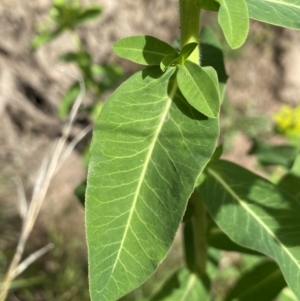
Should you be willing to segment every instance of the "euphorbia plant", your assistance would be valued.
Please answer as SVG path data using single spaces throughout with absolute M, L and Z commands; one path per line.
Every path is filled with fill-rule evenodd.
M 115 43 L 114 49 L 117 55 L 148 67 L 132 76 L 117 89 L 106 102 L 96 123 L 92 142 L 87 189 L 86 218 L 91 300 L 116 300 L 140 285 L 150 277 L 168 253 L 180 223 L 184 221 L 184 239 L 187 266 L 174 276 L 177 280 L 173 286 L 171 281 L 152 300 L 210 300 L 210 285 L 213 275 L 211 269 L 207 269 L 207 253 L 213 248 L 256 254 L 262 258 L 261 262 L 241 278 L 228 294 L 225 300 L 273 300 L 287 284 L 296 297 L 300 297 L 300 204 L 293 195 L 238 165 L 220 159 L 221 147 L 216 148 L 219 132 L 219 113 L 227 78 L 220 46 L 211 30 L 204 28 L 200 34 L 199 21 L 201 9 L 218 12 L 218 21 L 231 48 L 239 48 L 247 38 L 250 18 L 277 25 L 299 29 L 300 0 L 271 1 L 267 0 L 179 0 L 181 50 L 178 51 L 166 43 L 150 36 L 137 36 L 125 38 Z

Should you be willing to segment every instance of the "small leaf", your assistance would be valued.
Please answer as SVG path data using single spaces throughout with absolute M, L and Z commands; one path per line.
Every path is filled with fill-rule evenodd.
M 258 141 L 254 141 L 254 144 L 248 154 L 255 155 L 259 163 L 264 166 L 275 165 L 280 165 L 288 169 L 292 167 L 293 163 L 298 152 L 297 147 L 289 145 L 270 145 L 263 142 Z
M 209 293 L 204 285 L 194 273 L 191 273 L 187 268 L 183 268 L 174 274 L 164 285 L 160 292 L 155 296 L 150 299 L 150 301 L 209 301 Z
M 77 53 L 73 52 L 69 52 L 67 53 L 66 53 L 60 56 L 59 59 L 66 62 L 76 62 L 78 56 Z
M 187 60 L 184 65 L 179 66 L 177 74 L 177 80 L 179 88 L 182 93 L 186 99 L 193 107 L 206 116 L 211 118 L 215 118 L 218 116 L 220 108 L 220 100 L 219 89 L 217 83 L 217 75 L 214 69 L 210 67 L 206 67 L 202 68 L 196 64 Z
M 165 57 L 164 57 L 160 64 L 160 67 L 163 72 L 164 72 L 168 69 L 167 68 L 174 64 L 174 62 L 176 62 L 178 61 L 179 64 L 178 58 L 179 60 L 178 55 L 169 55 Z
M 296 295 L 300 297 L 300 284 L 298 280 L 300 276 L 300 226 L 299 222 L 300 210 L 300 203 L 295 199 L 268 181 L 235 164 L 220 160 L 209 166 L 208 165 L 206 180 L 196 189 L 199 194 L 211 216 L 220 228 L 235 242 L 247 248 L 250 248 L 266 255 L 277 261 L 288 284 Z
M 160 65 L 161 61 L 167 56 L 172 55 L 177 55 L 176 51 L 173 47 L 166 43 L 154 37 L 150 36 L 134 36 L 130 37 L 124 38 L 118 41 L 114 45 L 114 51 L 118 56 L 129 60 L 142 65 Z
M 218 11 L 220 6 L 219 3 L 213 0 L 197 0 L 197 5 L 199 8 L 211 11 Z
M 63 30 L 62 28 L 58 28 L 57 30 L 50 32 L 45 32 L 40 34 L 36 37 L 34 39 L 31 44 L 31 49 L 32 51 L 36 51 L 38 48 L 47 43 L 51 41 L 57 37 Z
M 235 49 L 240 47 L 245 41 L 247 37 L 249 29 L 249 22 L 248 9 L 245 0 L 217 0 L 220 5 L 218 16 L 218 20 L 227 41 L 231 48 Z
M 101 12 L 101 8 L 99 7 L 92 7 L 86 9 L 77 16 L 74 20 L 73 24 L 76 25 L 82 24 L 93 20 L 99 17 L 99 16 Z
M 246 0 L 248 5 L 249 13 L 250 18 L 263 22 L 268 23 L 279 26 L 295 29 L 300 29 L 300 22 L 299 18 L 300 12 L 300 0 L 282 0 L 278 1 L 270 0 L 259 0 L 261 1 L 253 0 Z
M 228 77 L 226 73 L 224 61 L 223 56 L 222 48 L 218 40 L 211 29 L 204 27 L 201 32 L 200 40 L 201 42 L 200 46 L 201 50 L 201 67 L 210 66 L 216 70 L 218 77 L 221 102 L 224 98 L 226 83 Z
M 187 44 L 181 49 L 180 54 L 180 58 L 181 64 L 185 64 L 184 63 L 196 48 L 198 45 L 198 43 L 190 43 L 188 44 Z
M 250 270 L 240 276 L 235 285 L 231 288 L 226 297 L 224 301 L 229 301 L 233 300 L 240 301 L 251 301 L 255 300 L 264 301 L 273 301 L 280 292 L 286 285 L 286 283 L 283 277 L 279 268 L 275 262 L 268 260 L 264 260 L 258 264 Z

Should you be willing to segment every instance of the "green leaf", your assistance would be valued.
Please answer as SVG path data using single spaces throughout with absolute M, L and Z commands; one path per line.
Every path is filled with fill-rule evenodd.
M 182 64 L 185 62 L 195 49 L 198 45 L 198 43 L 191 43 L 187 44 L 181 49 L 180 54 L 180 60 Z
M 200 301 L 198 300 L 204 301 L 209 300 L 209 293 L 204 285 L 198 278 L 195 274 L 190 272 L 187 268 L 183 268 L 174 274 L 165 284 L 161 290 L 157 295 L 150 299 L 150 301 Z
M 197 6 L 201 8 L 202 9 L 208 10 L 211 11 L 218 11 L 220 6 L 216 1 L 212 0 L 197 0 Z
M 51 41 L 61 34 L 60 33 L 64 30 L 62 28 L 58 28 L 57 30 L 50 32 L 45 32 L 41 33 L 36 37 L 34 39 L 31 44 L 31 49 L 32 51 L 36 51 L 38 48 L 47 43 Z
M 163 58 L 163 59 L 160 64 L 160 67 L 163 72 L 164 72 L 168 69 L 167 68 L 174 64 L 174 62 L 177 62 L 179 58 L 178 59 L 178 55 L 176 55 L 172 54 L 174 55 L 169 55 Z
M 99 16 L 101 12 L 101 8 L 99 7 L 91 7 L 86 9 L 77 16 L 74 20 L 73 24 L 76 25 L 82 24 L 93 20 L 99 17 Z
M 300 201 L 300 187 L 299 182 L 300 184 L 300 154 L 298 154 L 296 158 L 290 171 L 285 175 L 280 180 L 277 184 L 277 186 L 284 190 L 299 201 Z
M 124 38 L 118 41 L 114 45 L 114 51 L 118 56 L 129 60 L 142 65 L 159 65 L 164 57 L 170 55 L 178 55 L 175 49 L 171 46 L 163 41 L 151 36 L 133 36 Z
M 91 147 L 87 191 L 86 212 L 87 237 L 89 253 L 89 269 L 92 300 L 115 300 L 140 285 L 154 272 L 169 250 L 184 213 L 187 201 L 192 192 L 197 179 L 213 153 L 219 132 L 217 119 L 208 119 L 191 107 L 185 100 L 177 87 L 173 68 L 163 73 L 157 66 L 136 73 L 119 87 L 106 102 L 96 123 Z
M 289 145 L 270 145 L 263 142 L 255 141 L 249 153 L 256 156 L 259 163 L 264 166 L 273 165 L 280 165 L 288 169 L 292 166 L 298 151 L 297 147 Z
M 231 48 L 235 49 L 240 47 L 245 41 L 247 37 L 249 29 L 249 21 L 248 10 L 247 5 L 245 0 L 217 0 L 220 5 L 218 16 L 218 20 L 227 41 Z
M 211 118 L 215 118 L 218 116 L 220 108 L 220 99 L 219 90 L 217 82 L 217 75 L 215 71 L 212 67 L 206 67 L 202 68 L 198 65 L 194 63 L 187 60 L 184 65 L 179 66 L 177 74 L 177 80 L 179 88 L 182 93 L 188 102 L 196 109 L 203 114 Z
M 268 181 L 235 164 L 221 160 L 212 165 L 208 166 L 206 180 L 201 184 L 197 190 L 212 217 L 221 229 L 235 242 L 243 246 L 257 251 L 267 255 L 277 261 L 287 282 L 296 295 L 300 296 L 300 283 L 298 280 L 300 276 L 300 226 L 299 222 L 300 210 L 300 203 Z
M 299 18 L 300 12 L 300 0 L 282 0 L 278 1 L 274 0 L 246 0 L 248 6 L 250 18 L 267 23 L 279 26 L 295 29 L 300 29 L 300 22 Z
M 204 27 L 201 32 L 200 38 L 201 44 L 200 43 L 201 53 L 201 66 L 204 67 L 209 66 L 213 67 L 216 71 L 218 76 L 219 88 L 221 96 L 221 100 L 225 99 L 224 98 L 226 83 L 228 77 L 226 73 L 224 61 L 223 56 L 222 48 L 218 40 L 214 34 L 212 30 L 207 27 Z
M 282 275 L 280 270 L 275 262 L 268 260 L 264 260 L 242 275 L 237 281 L 235 285 L 231 288 L 226 297 L 224 301 L 229 301 L 233 300 L 240 301 L 251 301 L 255 300 L 264 301 L 273 301 L 280 292 L 286 285 L 286 283 Z
M 278 298 L 279 301 L 298 301 L 298 300 L 290 289 L 286 287 L 285 290 L 284 288 Z
M 277 184 L 279 188 L 283 189 L 285 191 L 293 197 L 299 201 L 300 201 L 300 184 L 299 186 L 300 181 L 300 177 L 295 175 L 291 173 L 287 173 Z
M 257 252 L 247 248 L 245 248 L 237 244 L 230 239 L 218 226 L 213 223 L 209 227 L 207 235 L 207 241 L 209 245 L 217 249 L 223 250 L 231 252 L 238 252 L 246 254 L 257 255 L 261 255 L 261 254 Z

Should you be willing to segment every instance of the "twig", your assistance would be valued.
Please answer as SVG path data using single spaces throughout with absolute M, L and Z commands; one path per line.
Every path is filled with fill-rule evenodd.
M 56 172 L 57 168 L 60 164 L 64 147 L 71 131 L 72 126 L 82 103 L 86 92 L 84 82 L 82 78 L 79 79 L 80 87 L 80 93 L 75 101 L 69 116 L 68 122 L 63 129 L 61 138 L 59 138 L 52 154 L 47 156 L 44 160 L 39 171 L 37 179 L 34 188 L 32 198 L 25 216 L 24 216 L 22 229 L 14 256 L 7 272 L 3 283 L 0 289 L 0 301 L 4 301 L 6 298 L 12 281 L 22 271 L 37 258 L 36 254 L 39 255 L 41 250 L 33 254 L 23 262 L 23 264 L 19 265 L 22 257 L 27 240 L 33 228 L 49 187 L 51 181 Z M 69 73 L 69 75 L 78 79 L 78 77 Z M 42 253 L 47 249 L 47 251 L 50 249 L 46 248 Z M 26 212 L 22 210 L 22 214 Z M 20 203 L 24 201 L 20 201 Z

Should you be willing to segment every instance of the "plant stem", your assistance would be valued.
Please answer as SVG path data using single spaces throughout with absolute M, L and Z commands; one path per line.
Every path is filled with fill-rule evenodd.
M 194 210 L 192 220 L 193 233 L 194 247 L 194 252 L 195 256 L 194 260 L 196 265 L 195 270 L 197 274 L 200 278 L 205 275 L 206 269 L 207 253 L 206 230 L 206 212 L 203 204 L 196 192 L 194 192 L 190 199 L 192 206 Z
M 190 43 L 195 42 L 199 44 L 200 19 L 200 9 L 196 5 L 196 0 L 180 0 L 179 6 L 180 12 L 180 25 L 181 47 L 182 47 Z M 193 52 L 188 59 L 197 64 L 201 63 L 200 62 L 200 50 L 199 45 Z
M 188 252 L 194 256 L 192 261 L 195 265 L 193 269 L 201 279 L 204 275 L 206 270 L 207 246 L 206 239 L 206 225 L 205 208 L 195 191 L 189 199 L 193 208 L 193 216 L 191 222 L 193 237 L 185 238 L 194 240 L 192 246 L 194 248 L 193 252 Z M 196 5 L 196 0 L 180 0 L 179 6 L 180 12 L 180 24 L 181 46 L 182 47 L 190 43 L 195 42 L 199 44 L 188 59 L 196 64 L 200 64 L 200 50 L 199 46 L 200 20 L 200 9 Z M 187 245 L 191 247 L 191 243 Z

